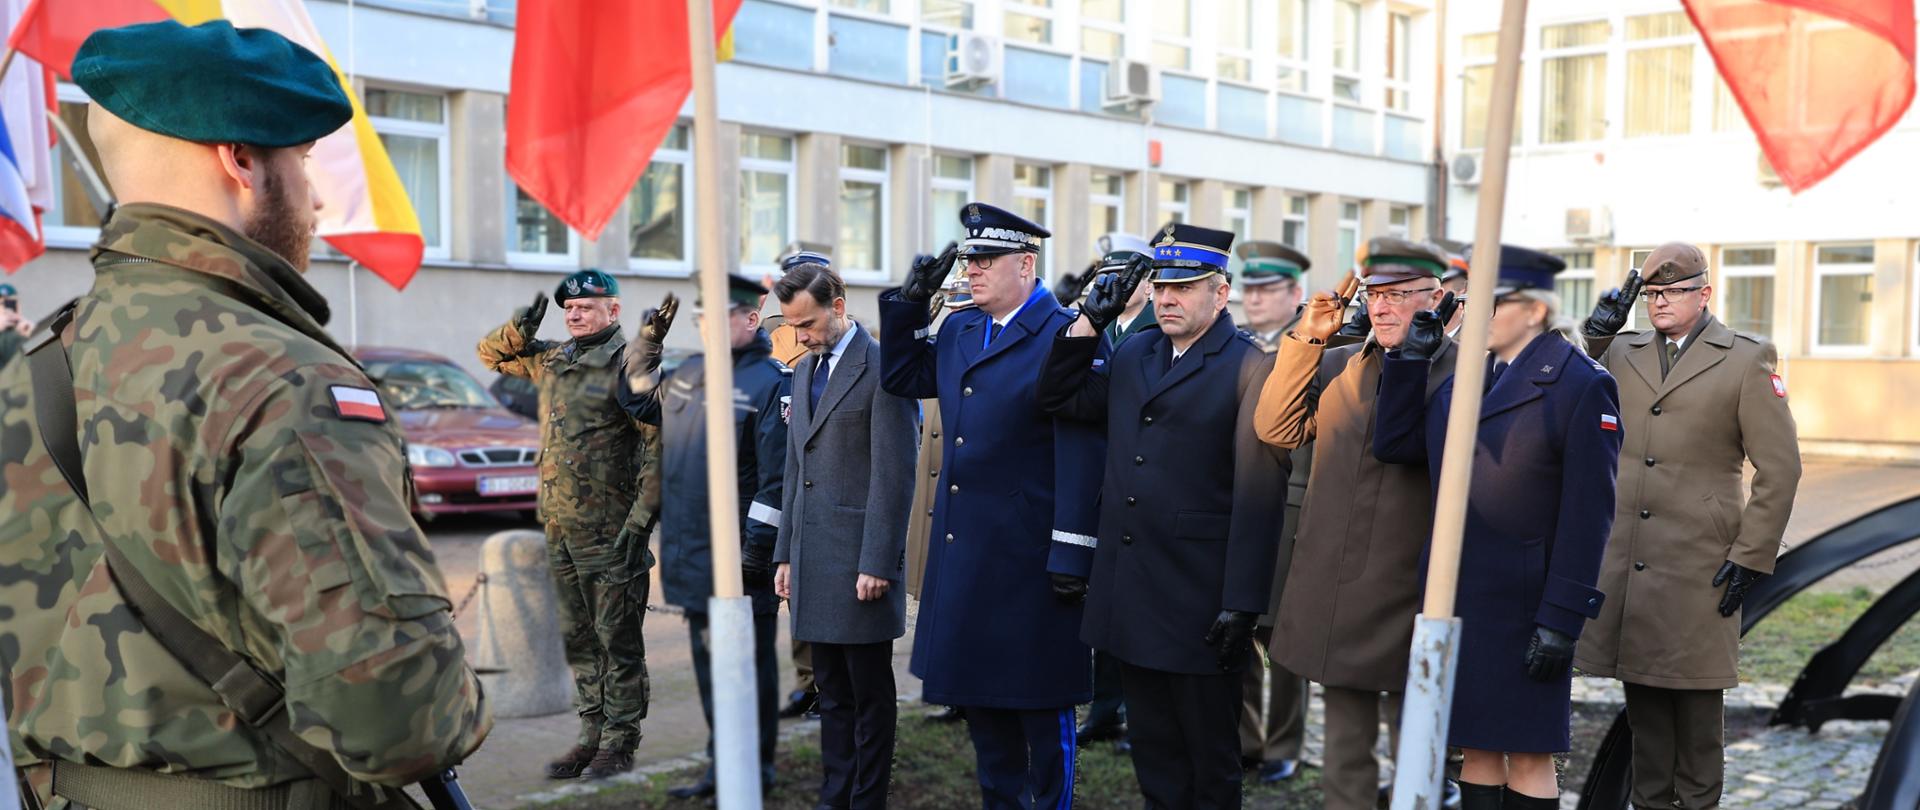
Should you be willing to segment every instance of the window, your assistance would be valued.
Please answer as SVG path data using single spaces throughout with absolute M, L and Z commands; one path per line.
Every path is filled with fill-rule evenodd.
M 738 220 L 740 224 L 740 265 L 772 268 L 791 237 L 794 226 L 793 140 L 782 136 L 748 132 L 741 135 L 741 181 Z
M 691 269 L 693 231 L 688 222 L 688 216 L 693 209 L 688 180 L 691 176 L 691 155 L 689 149 L 689 133 L 687 125 L 676 125 L 668 133 L 660 146 L 654 153 L 650 165 L 629 195 L 630 227 L 630 266 L 637 268 L 681 270 Z
M 1159 184 L 1160 211 L 1165 222 L 1189 223 L 1190 213 L 1190 188 L 1188 183 L 1162 179 Z
M 1629 252 L 1629 270 L 1639 270 L 1653 251 L 1650 247 L 1646 249 L 1634 249 Z M 1630 309 L 1627 323 L 1624 330 L 1632 330 L 1637 328 L 1639 319 L 1645 310 L 1645 304 L 1643 300 Z M 1646 273 L 1642 272 L 1643 278 Z
M 1577 321 L 1584 319 L 1592 310 L 1595 300 L 1594 253 L 1588 250 L 1564 250 L 1552 252 L 1566 262 L 1568 268 L 1554 277 L 1554 290 L 1561 300 L 1561 313 Z
M 540 264 L 560 266 L 570 266 L 577 262 L 578 244 L 572 229 L 509 178 L 507 183 L 511 190 L 508 200 L 509 241 L 507 251 L 509 263 L 517 264 Z
M 1625 137 L 1687 134 L 1691 128 L 1693 61 L 1692 27 L 1684 11 L 1627 18 L 1626 89 Z
M 1386 106 L 1390 109 L 1406 111 L 1411 110 L 1412 66 L 1412 16 L 1396 12 L 1389 16 Z
M 1491 110 L 1490 104 L 1497 44 L 1497 33 L 1485 33 L 1466 36 L 1462 40 L 1462 58 L 1468 63 L 1461 73 L 1463 103 L 1461 119 L 1461 149 L 1481 149 L 1485 147 L 1486 131 Z M 1516 97 L 1513 144 L 1521 143 L 1524 96 Z
M 1109 60 L 1124 56 L 1125 26 L 1125 0 L 1083 0 L 1080 11 L 1080 18 L 1082 23 L 1080 48 L 1081 52 L 1089 56 Z
M 1090 225 L 1096 236 L 1131 230 L 1125 226 L 1124 205 L 1124 181 L 1121 174 L 1097 170 L 1090 173 Z
M 370 87 L 364 95 L 365 110 L 391 161 L 419 219 L 422 237 L 429 256 L 447 256 L 446 234 L 450 212 L 444 201 L 450 197 L 448 132 L 445 97 L 441 95 Z
M 920 0 L 920 20 L 925 25 L 965 30 L 973 28 L 974 14 L 974 0 Z
M 50 151 L 50 158 L 57 182 L 53 184 L 53 200 L 50 208 L 43 213 L 42 227 L 48 242 L 92 243 L 96 238 L 101 219 L 88 194 L 88 180 L 75 168 L 66 142 L 62 140 L 55 143 Z M 88 102 L 84 93 L 76 86 L 62 83 L 58 88 L 58 115 L 75 137 L 86 161 L 100 175 L 100 161 L 86 126 Z
M 1282 242 L 1305 254 L 1308 250 L 1308 200 L 1305 195 L 1286 195 L 1286 206 L 1282 222 Z
M 1841 353 L 1864 352 L 1870 343 L 1873 290 L 1874 248 L 1871 244 L 1825 245 L 1816 247 L 1814 305 L 1816 324 L 1813 348 L 1837 350 Z
M 867 12 L 880 15 L 890 14 L 889 0 L 832 0 L 831 5 L 835 7 Z
M 1721 281 L 1715 297 L 1721 318 L 1731 329 L 1759 334 L 1772 339 L 1775 266 L 1775 250 L 1770 247 L 1729 248 L 1721 249 L 1720 271 Z
M 1390 206 L 1388 210 L 1388 225 L 1385 235 L 1406 239 L 1411 239 L 1412 209 L 1408 206 Z
M 1361 64 L 1360 48 L 1362 21 L 1362 6 L 1357 0 L 1336 0 L 1334 5 L 1333 60 L 1334 77 L 1333 84 L 1333 95 L 1337 99 L 1353 102 L 1361 101 L 1359 72 Z
M 961 210 L 973 196 L 974 161 L 970 157 L 936 154 L 933 159 L 932 194 L 931 214 L 933 219 L 931 230 L 933 237 L 932 244 L 938 246 L 964 240 L 966 233 L 959 219 Z
M 1716 69 L 1713 73 L 1715 86 L 1713 100 L 1713 131 L 1720 132 L 1742 131 L 1748 126 L 1743 112 L 1725 82 Z
M 1217 9 L 1219 28 L 1219 49 L 1217 57 L 1217 78 L 1245 83 L 1253 82 L 1252 35 L 1252 0 L 1218 0 Z
M 1606 46 L 1611 36 L 1611 23 L 1605 20 L 1542 27 L 1541 31 L 1542 65 L 1542 111 L 1540 139 L 1542 143 L 1562 143 L 1600 140 L 1605 134 L 1605 100 Z
M 1184 71 L 1191 69 L 1192 31 L 1192 19 L 1191 0 L 1153 0 L 1155 9 L 1154 30 L 1156 35 L 1152 51 L 1152 61 L 1160 67 Z
M 1251 225 L 1253 202 L 1253 193 L 1251 189 L 1243 188 L 1230 188 L 1228 192 L 1227 204 L 1224 214 L 1228 230 L 1235 234 L 1236 242 L 1243 242 L 1251 239 Z
M 1360 219 L 1361 215 L 1361 205 L 1357 202 L 1343 200 L 1340 205 L 1340 218 L 1338 225 L 1337 261 L 1342 263 L 1340 270 L 1344 271 L 1351 268 L 1356 261 L 1361 235 Z
M 1003 33 L 1008 40 L 1051 45 L 1053 25 L 1053 0 L 1007 0 L 1004 7 L 1003 22 Z
M 1307 88 L 1307 55 L 1308 7 L 1307 0 L 1274 0 L 1278 10 L 1276 49 L 1279 62 L 1276 77 L 1276 89 L 1294 92 L 1305 92 Z
M 1013 212 L 1048 230 L 1052 229 L 1049 214 L 1051 198 L 1051 169 L 1047 167 L 1021 163 L 1015 163 L 1013 182 L 1015 202 Z M 1045 261 L 1051 253 L 1051 240 L 1043 240 L 1041 252 L 1041 265 L 1037 274 L 1045 277 L 1052 263 Z
M 882 147 L 843 143 L 840 177 L 839 214 L 839 238 L 836 261 L 848 274 L 884 271 L 887 206 L 886 184 L 888 154 Z

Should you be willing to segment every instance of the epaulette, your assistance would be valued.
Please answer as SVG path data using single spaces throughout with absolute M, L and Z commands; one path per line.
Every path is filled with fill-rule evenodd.
M 1256 346 L 1259 346 L 1258 341 L 1254 334 L 1248 330 L 1243 328 L 1238 328 L 1235 333 L 1236 337 Z
M 1771 340 L 1765 336 L 1756 333 L 1752 333 L 1738 330 L 1732 330 L 1734 334 L 1737 338 L 1742 338 L 1759 345 L 1764 346 L 1771 344 Z

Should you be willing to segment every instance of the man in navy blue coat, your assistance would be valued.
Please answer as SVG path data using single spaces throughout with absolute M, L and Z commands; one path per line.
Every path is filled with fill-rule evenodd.
M 943 461 L 930 538 L 910 538 L 929 544 L 911 665 L 927 702 L 965 708 L 986 808 L 1065 807 L 1073 795 L 1074 707 L 1091 699 L 1089 648 L 1078 638 L 1086 581 L 1093 559 L 1098 477 L 1105 446 L 1098 429 L 1070 420 L 1058 420 L 1038 407 L 1034 389 L 1051 337 L 1075 319 L 1035 277 L 1039 245 L 1050 232 L 1020 217 L 984 203 L 971 203 L 959 215 L 968 237 L 938 257 L 918 257 L 904 286 L 883 292 L 880 299 L 882 386 L 891 395 L 919 399 L 937 397 L 943 426 Z M 957 253 L 962 256 L 975 308 L 950 314 L 936 338 L 928 338 L 929 300 L 943 282 Z
M 1056 337 L 1039 390 L 1042 405 L 1058 414 L 1103 426 L 1108 438 L 1099 538 L 1081 638 L 1121 661 L 1134 766 L 1147 807 L 1238 808 L 1242 797 L 1238 738 L 1242 669 L 1249 663 L 1255 620 L 1267 610 L 1289 466 L 1286 451 L 1262 443 L 1253 427 L 1253 414 L 1272 360 L 1228 315 L 1230 232 L 1173 223 L 1155 244 L 1152 257 L 1138 256 L 1125 271 L 1096 279 L 1080 318 Z M 1151 265 L 1157 322 L 1116 350 L 1110 363 L 1093 368 L 1103 331 Z

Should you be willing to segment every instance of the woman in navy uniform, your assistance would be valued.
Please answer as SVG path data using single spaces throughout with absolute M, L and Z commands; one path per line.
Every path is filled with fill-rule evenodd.
M 882 388 L 898 397 L 939 399 L 944 452 L 910 666 L 929 703 L 965 708 L 986 808 L 1066 807 L 1073 797 L 1074 707 L 1091 699 L 1090 650 L 1079 639 L 1082 602 L 1092 561 L 1104 440 L 1097 428 L 1046 414 L 1035 399 L 1039 370 L 1056 334 L 1075 319 L 1037 279 L 1038 247 L 1049 231 L 1007 211 L 973 202 L 959 213 L 968 237 L 938 257 L 918 257 L 904 285 L 880 294 Z M 963 257 L 974 308 L 949 314 L 936 338 L 928 336 L 929 301 L 945 280 L 956 254 Z
M 1604 595 L 1594 587 L 1613 517 L 1616 469 L 1622 437 L 1615 380 L 1573 343 L 1573 323 L 1560 317 L 1551 277 L 1565 267 L 1559 258 L 1523 248 L 1502 245 L 1500 275 L 1489 333 L 1489 384 L 1480 417 L 1461 560 L 1456 610 L 1463 625 L 1448 743 L 1466 754 L 1461 776 L 1463 810 L 1556 808 L 1558 791 L 1552 754 L 1569 750 L 1571 655 L 1586 619 L 1597 616 Z M 1449 378 L 1428 398 L 1429 355 L 1442 344 L 1443 318 L 1424 310 L 1400 349 L 1389 354 L 1382 376 L 1374 442 L 1375 455 L 1385 463 L 1426 464 L 1437 485 L 1454 378 Z

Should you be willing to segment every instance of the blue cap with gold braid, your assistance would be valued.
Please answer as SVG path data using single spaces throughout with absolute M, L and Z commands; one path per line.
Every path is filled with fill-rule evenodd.
M 1234 233 L 1182 223 L 1169 223 L 1153 243 L 1153 260 L 1154 272 L 1150 281 L 1157 284 L 1190 282 L 1218 274 L 1230 278 L 1227 268 Z
M 976 256 L 995 255 L 1018 252 L 1040 252 L 1040 240 L 1051 237 L 1050 231 L 1018 215 L 985 203 L 972 202 L 960 211 L 960 221 L 967 232 L 958 252 L 961 256 Z

